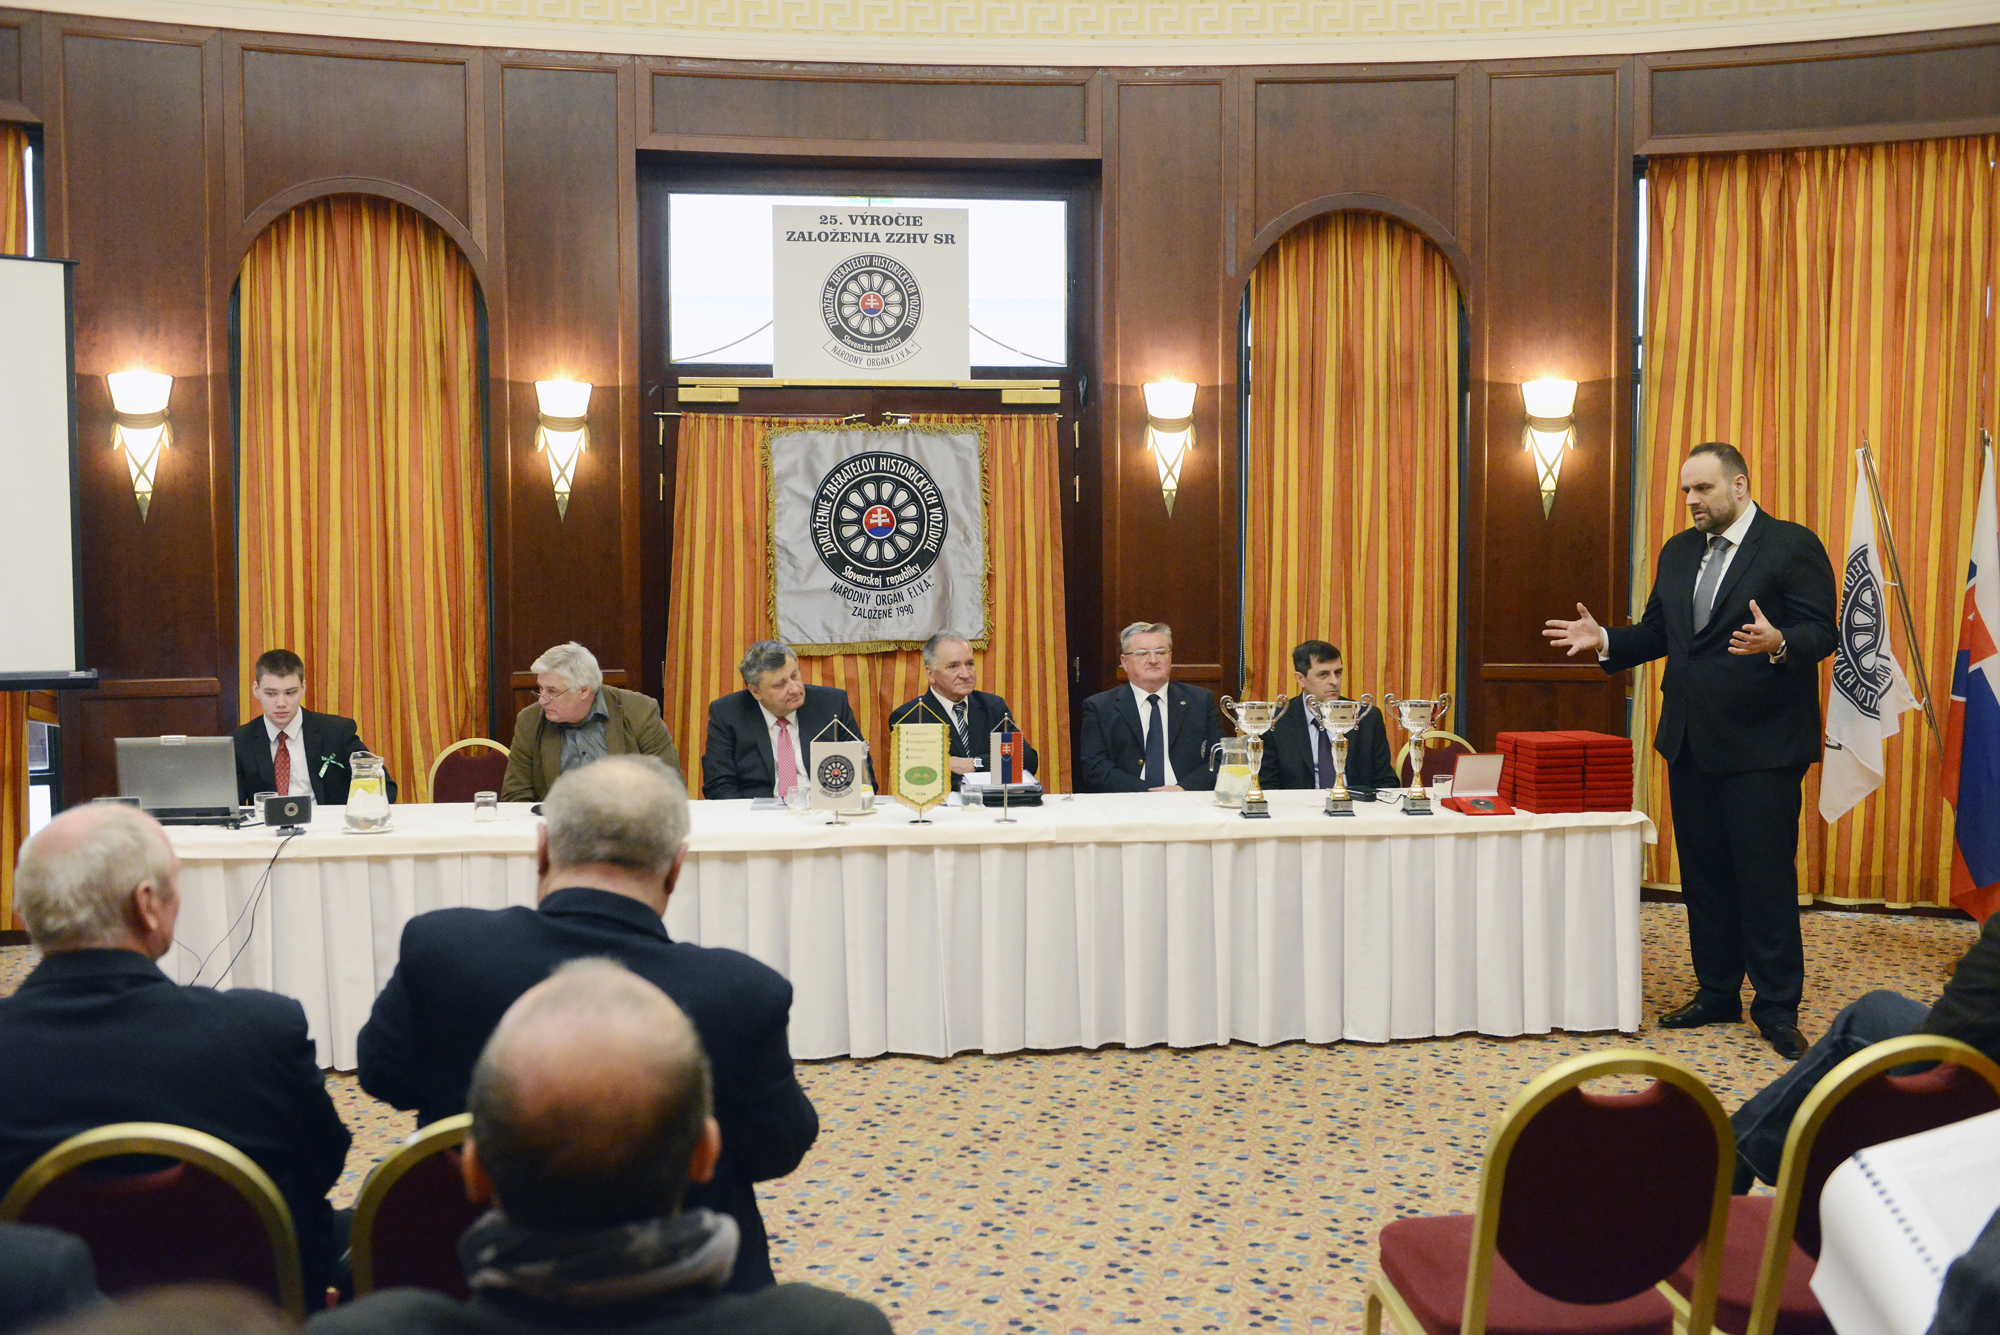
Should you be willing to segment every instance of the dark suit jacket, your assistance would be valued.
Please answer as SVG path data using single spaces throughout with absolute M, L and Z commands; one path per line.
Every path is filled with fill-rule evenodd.
M 342 1171 L 351 1138 L 329 1098 L 301 1006 L 291 998 L 249 989 L 223 991 L 174 984 L 153 962 L 131 950 L 103 949 L 54 953 L 44 958 L 12 997 L 0 1001 L 0 1050 L 6 1073 L 0 1080 L 0 1181 L 11 1182 L 41 1154 L 79 1131 L 122 1121 L 163 1121 L 212 1134 L 242 1151 L 268 1173 L 288 1202 L 299 1234 L 308 1295 L 324 1292 L 336 1261 L 328 1192 Z
M 301 741 L 305 751 L 315 803 L 343 807 L 347 802 L 351 772 L 346 760 L 356 752 L 367 751 L 353 719 L 302 709 Z M 257 792 L 276 791 L 272 744 L 262 715 L 241 725 L 233 734 L 240 802 L 247 804 Z M 392 776 L 387 778 L 387 796 L 393 804 L 399 791 Z
M 1312 729 L 1301 697 L 1294 697 L 1265 737 L 1260 782 L 1265 789 L 1310 789 L 1316 786 L 1312 757 Z M 1344 777 L 1350 787 L 1389 789 L 1399 786 L 1381 710 L 1373 707 L 1349 735 Z
M 0 1335 L 12 1335 L 105 1301 L 96 1286 L 96 1273 L 91 1252 L 83 1240 L 57 1229 L 0 1221 Z
M 512 735 L 509 758 L 500 796 L 501 801 L 541 802 L 561 772 L 562 726 L 549 721 L 538 703 L 520 710 Z M 675 744 L 657 702 L 643 694 L 609 686 L 599 687 L 608 714 L 604 724 L 608 755 L 641 754 L 656 756 L 677 771 L 683 770 Z
M 801 1283 L 786 1283 L 751 1294 L 683 1290 L 586 1312 L 498 1292 L 481 1293 L 465 1303 L 435 1292 L 413 1289 L 390 1289 L 347 1303 L 310 1321 L 304 1329 L 312 1335 L 519 1335 L 529 1332 L 607 1331 L 627 1335 L 891 1335 L 891 1325 L 880 1310 L 862 1299 Z
M 1080 792 L 1148 791 L 1143 779 L 1144 728 L 1131 687 L 1123 683 L 1087 699 L 1082 707 L 1077 755 Z M 1168 728 L 1168 757 L 1179 785 L 1188 790 L 1213 790 L 1216 775 L 1208 765 L 1209 753 L 1222 737 L 1221 720 L 1212 691 L 1178 682 L 1168 682 L 1162 709 Z
M 709 705 L 707 734 L 703 762 L 702 797 L 709 799 L 772 797 L 775 793 L 776 760 L 758 701 L 746 688 L 716 699 Z M 839 733 L 843 740 L 863 736 L 845 690 L 807 684 L 805 701 L 792 718 L 801 740 L 801 751 L 810 767 L 812 739 L 837 717 L 848 731 Z M 869 783 L 875 784 L 871 754 L 867 767 Z
M 950 755 L 978 759 L 982 770 L 989 768 L 991 756 L 990 734 L 1004 717 L 1012 717 L 1017 731 L 1021 731 L 1019 715 L 1013 715 L 1005 700 L 995 694 L 975 690 L 967 696 L 967 733 L 973 747 L 969 751 L 953 726 L 950 731 Z M 949 712 L 928 689 L 924 694 L 900 705 L 889 716 L 889 727 L 908 721 L 935 722 L 932 713 L 943 713 L 947 725 L 954 723 Z M 1030 744 L 1025 749 L 1024 764 L 1028 772 L 1039 776 L 1040 760 L 1037 750 Z M 953 772 L 952 787 L 955 792 L 961 787 L 963 776 Z
M 790 1173 L 818 1135 L 818 1117 L 795 1076 L 787 1042 L 792 986 L 778 972 L 742 953 L 671 941 L 660 917 L 634 899 L 591 888 L 554 890 L 537 909 L 445 909 L 419 915 L 405 925 L 398 965 L 358 1037 L 359 1082 L 365 1091 L 401 1109 L 416 1109 L 420 1126 L 465 1111 L 471 1069 L 508 1005 L 565 961 L 588 956 L 611 957 L 662 988 L 689 1016 L 703 1040 L 713 1071 L 715 1113 L 724 1146 L 712 1182 L 691 1189 L 686 1202 L 734 1215 L 743 1234 L 731 1288 L 743 1292 L 773 1283 L 768 1247 L 752 1184 Z
M 1817 663 L 1833 651 L 1835 640 L 1835 585 L 1827 552 L 1818 537 L 1803 526 L 1776 519 L 1759 510 L 1717 590 L 1712 615 L 1701 633 L 1694 632 L 1692 600 L 1706 535 L 1690 527 L 1669 539 L 1661 549 L 1654 586 L 1640 623 L 1608 629 L 1609 653 L 1602 666 L 1611 673 L 1665 656 L 1655 750 L 1672 762 L 1686 744 L 1695 767 L 1710 774 L 1806 766 L 1820 759 L 1823 745 Z M 1753 599 L 1786 640 L 1786 661 L 1773 665 L 1765 654 L 1735 655 L 1727 652 L 1730 635 L 1753 618 L 1747 605 Z

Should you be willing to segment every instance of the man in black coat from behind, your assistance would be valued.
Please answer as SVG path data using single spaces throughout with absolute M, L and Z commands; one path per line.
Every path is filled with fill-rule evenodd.
M 609 959 L 569 960 L 509 1006 L 477 1061 L 468 1096 L 473 1125 L 460 1163 L 468 1197 L 492 1208 L 465 1233 L 458 1246 L 472 1296 L 462 1303 L 435 1292 L 407 1289 L 375 1293 L 315 1321 L 315 1335 L 469 1335 L 588 1330 L 667 1335 L 890 1335 L 886 1317 L 869 1303 L 799 1282 L 764 1287 L 751 1294 L 723 1293 L 735 1260 L 740 1231 L 731 1215 L 682 1203 L 689 1188 L 710 1181 L 727 1146 L 711 1108 L 712 1084 L 702 1045 L 687 1015 L 657 988 Z
M 590 955 L 611 958 L 661 988 L 692 1020 L 711 1058 L 723 1149 L 710 1182 L 691 1189 L 688 1202 L 733 1216 L 742 1234 L 730 1289 L 747 1292 L 774 1282 L 753 1184 L 792 1172 L 817 1137 L 818 1116 L 796 1078 L 787 1042 L 791 984 L 773 969 L 739 952 L 672 941 L 661 919 L 681 867 L 690 816 L 680 775 L 652 756 L 615 755 L 559 776 L 545 801 L 538 850 L 538 908 L 442 909 L 410 919 L 403 932 L 399 962 L 358 1039 L 359 1080 L 364 1090 L 398 1108 L 417 1109 L 419 1126 L 465 1111 L 474 1063 L 508 1007 L 561 963 Z
M 267 651 L 256 660 L 253 692 L 262 713 L 241 725 L 233 734 L 240 802 L 246 804 L 259 792 L 274 792 L 282 796 L 312 796 L 319 805 L 346 806 L 352 775 L 349 758 L 367 750 L 354 719 L 303 709 L 304 665 L 299 656 L 286 648 Z M 395 780 L 385 774 L 387 798 L 393 804 L 398 792 Z M 280 764 L 286 771 L 286 783 L 277 781 Z
M 287 1201 L 297 1231 L 309 1304 L 334 1282 L 337 1262 L 334 1215 L 326 1194 L 342 1172 L 351 1139 L 328 1094 L 301 1004 L 270 992 L 175 985 L 154 963 L 172 947 L 179 904 L 177 859 L 159 823 L 131 807 L 89 805 L 61 814 L 26 844 L 17 869 L 18 908 L 43 958 L 13 996 L 0 1001 L 0 1180 L 10 1184 L 40 1155 L 75 1134 L 108 1124 L 133 1121 L 165 1122 L 208 1133 L 242 1151 L 269 1175 Z
M 1324 640 L 1307 640 L 1296 646 L 1292 652 L 1297 692 L 1265 738 L 1260 783 L 1266 789 L 1332 789 L 1333 738 L 1311 718 L 1305 706 L 1308 694 L 1323 701 L 1342 697 L 1345 667 L 1339 648 Z M 1343 778 L 1350 789 L 1371 790 L 1393 789 L 1398 785 L 1381 709 L 1371 708 L 1349 735 Z

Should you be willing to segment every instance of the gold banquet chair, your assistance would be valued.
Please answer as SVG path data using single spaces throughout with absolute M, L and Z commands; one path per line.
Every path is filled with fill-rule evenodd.
M 1634 1050 L 1614 1050 L 1564 1061 L 1527 1084 L 1504 1111 L 1485 1155 L 1474 1214 L 1401 1219 L 1382 1228 L 1377 1273 L 1368 1285 L 1364 1321 L 1366 1335 L 1379 1335 L 1385 1314 L 1406 1335 L 1537 1335 L 1549 1331 L 1614 1331 L 1624 1335 L 1706 1335 L 1711 1326 L 1734 1154 L 1731 1128 L 1716 1098 L 1693 1071 L 1677 1061 Z M 1701 1261 L 1685 1325 L 1655 1286 L 1699 1248 Z M 1591 1080 L 1627 1074 L 1651 1078 L 1636 1094 L 1596 1094 L 1581 1088 Z
M 350 1245 L 356 1297 L 386 1287 L 422 1287 L 464 1300 L 470 1294 L 456 1248 L 459 1238 L 485 1211 L 468 1200 L 459 1168 L 459 1151 L 470 1131 L 471 1114 L 461 1114 L 432 1122 L 375 1167 L 356 1198 Z
M 207 1133 L 164 1123 L 130 1122 L 103 1126 L 70 1137 L 41 1156 L 22 1173 L 0 1204 L 0 1220 L 46 1225 L 79 1236 L 91 1249 L 101 1290 L 110 1295 L 166 1284 L 231 1283 L 269 1296 L 296 1323 L 306 1315 L 296 1230 L 285 1200 L 267 1174 L 242 1152 Z M 102 1160 L 130 1156 L 162 1157 L 176 1161 L 163 1168 L 126 1175 L 102 1171 Z
M 440 751 L 430 767 L 427 791 L 431 803 L 471 802 L 475 793 L 482 791 L 500 792 L 503 784 L 509 752 L 509 747 L 489 738 L 473 737 L 454 742 Z M 485 748 L 489 754 L 479 756 L 472 753 L 477 748 Z
M 1969 1045 L 1955 1039 L 1919 1034 L 1884 1040 L 1849 1056 L 1821 1079 L 1793 1116 L 1772 1196 L 1732 1196 L 1718 1288 L 1715 1328 L 1736 1335 L 1832 1335 L 1832 1327 L 1808 1285 L 1820 1250 L 1819 1201 L 1828 1176 L 1858 1150 L 2000 1109 L 2000 1066 Z M 1691 1277 L 1686 1265 L 1660 1287 L 1670 1301 L 1685 1309 Z M 1898 1067 L 1931 1062 L 1940 1063 L 1921 1074 L 1895 1075 Z
M 1423 782 L 1428 786 L 1443 770 L 1443 762 L 1450 760 L 1454 766 L 1457 756 L 1474 753 L 1475 749 L 1470 742 L 1457 734 L 1442 730 L 1433 730 L 1425 733 L 1425 745 L 1422 756 Z M 1411 762 L 1411 741 L 1406 740 L 1396 756 L 1394 767 L 1402 784 L 1407 785 L 1412 781 L 1408 766 Z

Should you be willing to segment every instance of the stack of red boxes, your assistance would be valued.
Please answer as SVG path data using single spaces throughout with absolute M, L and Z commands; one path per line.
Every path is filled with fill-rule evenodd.
M 1496 741 L 1504 760 L 1500 797 L 1518 809 L 1535 813 L 1630 810 L 1632 797 L 1632 753 L 1629 739 L 1587 731 L 1500 732 Z

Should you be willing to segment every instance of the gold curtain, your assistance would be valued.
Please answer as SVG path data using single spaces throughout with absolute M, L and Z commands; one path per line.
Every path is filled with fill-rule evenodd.
M 406 206 L 374 197 L 345 195 L 308 202 L 280 217 L 256 240 L 241 269 L 240 667 L 243 714 L 254 714 L 252 664 L 265 648 L 290 647 L 306 660 L 307 707 L 354 716 L 365 741 L 386 759 L 407 800 L 422 800 L 430 761 L 445 744 L 485 732 L 487 641 L 484 469 L 479 410 L 474 272 L 442 230 Z
M 1943 718 L 1978 480 L 1977 427 L 1995 422 L 1994 345 L 1986 304 L 2000 239 L 2000 200 L 1992 167 L 2000 138 L 1991 137 L 1695 157 L 1654 157 L 1649 168 L 1649 285 L 1632 614 L 1643 610 L 1660 544 L 1687 522 L 1675 483 L 1688 449 L 1707 439 L 1729 440 L 1744 453 L 1758 506 L 1820 533 L 1838 567 L 1845 555 L 1855 484 L 1854 451 L 1866 437 L 1874 449 L 1934 704 Z M 1939 752 L 1918 712 L 1886 746 L 1886 783 L 1832 827 L 1816 815 L 1819 769 L 1810 770 L 1803 799 L 1801 888 L 1826 902 L 1948 903 L 1952 817 L 1939 789 Z M 1651 750 L 1660 664 L 1637 672 L 1633 685 L 1641 799 L 1663 834 L 1648 856 L 1647 880 L 1679 883 L 1663 760 Z M 1890 611 L 1892 643 L 1915 687 L 1917 671 L 1899 617 Z M 1822 700 L 1831 662 L 1822 665 Z
M 768 605 L 768 491 L 758 449 L 771 427 L 798 424 L 798 419 L 692 414 L 680 420 L 665 671 L 666 719 L 679 739 L 692 790 L 698 792 L 709 701 L 742 687 L 734 667 L 749 643 L 772 636 Z M 917 416 L 919 423 L 979 422 L 987 438 L 990 647 L 977 653 L 981 688 L 1005 696 L 1042 758 L 1041 781 L 1049 791 L 1064 791 L 1069 751 L 1069 695 L 1057 421 L 1049 415 Z M 802 676 L 810 683 L 846 689 L 877 761 L 877 779 L 885 782 L 889 711 L 928 687 L 918 651 L 802 657 Z
M 16 855 L 27 834 L 29 774 L 27 764 L 27 695 L 20 692 L 0 692 L 0 930 L 13 929 L 13 878 Z M 28 226 L 24 154 L 28 139 L 25 131 L 16 124 L 0 124 L 0 254 L 25 254 Z
M 1306 638 L 1328 638 L 1344 652 L 1350 692 L 1424 697 L 1454 688 L 1457 670 L 1458 542 L 1458 288 L 1443 254 L 1415 231 L 1382 215 L 1344 211 L 1304 223 L 1281 239 L 1261 261 L 1250 280 L 1251 352 L 1244 584 L 1247 667 L 1244 689 L 1259 696 L 1292 689 L 1290 648 Z

